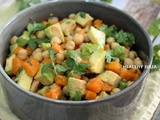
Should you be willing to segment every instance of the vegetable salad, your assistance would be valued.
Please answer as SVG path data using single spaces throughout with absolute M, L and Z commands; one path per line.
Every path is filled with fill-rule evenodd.
M 116 93 L 124 89 L 130 85 L 139 78 L 141 73 L 141 69 L 137 67 L 131 67 L 134 66 L 143 65 L 142 60 L 140 59 L 135 51 L 131 49 L 135 42 L 135 38 L 133 34 L 123 30 L 119 30 L 115 25 L 109 26 L 102 21 L 103 20 L 93 18 L 91 15 L 85 12 L 70 13 L 68 17 L 60 20 L 58 17 L 52 16 L 47 20 L 41 21 L 43 22 L 38 22 L 31 20 L 30 21 L 23 32 L 20 36 L 13 36 L 10 41 L 10 53 L 6 61 L 5 70 L 8 75 L 20 86 L 25 89 L 45 97 L 53 99 L 64 100 L 73 100 L 77 101 L 82 100 L 90 100 L 102 98 Z

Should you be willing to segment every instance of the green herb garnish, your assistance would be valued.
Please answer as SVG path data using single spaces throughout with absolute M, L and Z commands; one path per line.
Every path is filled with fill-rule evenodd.
M 49 65 L 47 65 L 51 67 L 52 65 L 53 67 L 54 71 L 53 69 L 54 73 L 54 74 L 58 75 L 58 72 L 65 72 L 69 69 L 67 67 L 60 65 L 55 65 L 54 61 L 56 60 L 55 53 L 56 55 L 56 51 L 51 49 L 50 47 L 48 50 L 49 51 L 50 57 L 52 61 L 53 62 Z
M 28 44 L 29 46 L 32 50 L 36 49 L 37 45 L 38 44 L 50 42 L 50 39 L 49 38 L 39 39 L 35 38 L 31 38 L 28 40 Z
M 79 12 L 80 16 L 83 18 L 87 17 L 86 16 L 86 13 L 84 12 Z
M 126 32 L 125 32 L 122 30 L 121 30 L 115 35 L 117 36 L 115 36 L 118 43 L 125 46 L 132 46 L 135 42 L 135 38 L 133 34 Z
M 148 30 L 149 34 L 153 35 L 154 36 L 158 36 L 160 33 L 160 18 L 156 19 L 155 19 L 149 27 Z
M 72 50 L 67 50 L 66 53 L 69 57 L 66 61 L 66 63 L 70 70 L 73 70 L 75 74 L 85 74 L 86 72 L 86 68 L 90 66 L 90 64 L 81 62 L 79 62 L 81 63 L 77 62 L 77 58 L 80 56 L 76 51 Z

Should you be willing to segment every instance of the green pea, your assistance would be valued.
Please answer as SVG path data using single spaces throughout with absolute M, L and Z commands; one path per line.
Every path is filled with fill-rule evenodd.
M 118 87 L 120 87 L 118 88 L 122 90 L 125 89 L 127 86 L 127 81 L 124 79 L 123 78 L 120 82 Z

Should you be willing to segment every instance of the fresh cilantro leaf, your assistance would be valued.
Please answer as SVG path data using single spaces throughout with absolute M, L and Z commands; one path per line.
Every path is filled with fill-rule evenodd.
M 115 37 L 115 36 L 117 32 L 117 27 L 114 25 L 110 27 L 106 26 L 108 25 L 103 25 L 99 27 L 98 28 L 98 29 L 104 32 L 106 36 L 106 37 L 110 37 L 111 35 L 111 37 Z
M 52 61 L 56 60 L 55 53 L 57 52 L 55 50 L 51 50 L 53 49 L 51 48 L 48 49 L 50 56 L 50 57 Z
M 114 52 L 114 50 L 107 50 L 106 53 L 106 62 L 108 63 L 112 61 L 113 60 L 115 60 L 119 58 L 115 57 Z
M 86 13 L 84 12 L 79 12 L 80 16 L 83 18 L 87 17 L 86 16 Z
M 50 65 L 52 65 L 54 69 L 54 72 L 57 76 L 58 74 L 58 72 L 65 72 L 69 69 L 67 67 L 60 65 L 55 65 L 54 60 L 56 60 L 56 59 L 55 55 L 56 51 L 51 49 L 50 47 L 49 50 L 48 50 L 50 55 L 51 61 L 52 59 L 52 64 Z
M 90 64 L 87 63 L 77 62 L 77 57 L 79 57 L 79 55 L 76 51 L 72 50 L 67 50 L 67 52 L 66 52 L 69 57 L 66 61 L 67 67 L 68 65 L 69 70 L 73 70 L 75 74 L 85 74 L 86 70 L 86 69 Z
M 155 57 L 153 57 L 152 65 L 156 67 L 151 67 L 150 70 L 150 72 L 152 72 L 160 70 L 160 60 Z
M 87 73 L 86 68 L 90 66 L 90 64 L 81 62 L 82 63 L 78 63 L 80 64 L 74 66 L 74 73 L 77 74 L 81 74 L 81 75 L 86 73 L 86 71 Z
M 30 5 L 29 4 L 29 0 L 16 0 L 17 3 L 19 8 L 18 7 L 19 11 L 20 11 L 25 9 L 29 7 Z
M 30 34 L 34 33 L 38 31 L 46 29 L 44 28 L 46 27 L 41 24 L 43 23 L 38 23 L 34 22 L 31 24 L 30 22 L 27 26 L 27 30 L 28 30 Z
M 153 48 L 153 51 L 154 55 L 153 55 L 156 59 L 160 60 L 160 44 L 157 44 L 159 45 L 155 45 Z
M 149 34 L 153 35 L 154 36 L 158 36 L 156 35 L 160 34 L 160 18 L 156 19 L 155 19 L 149 27 L 148 30 Z
M 43 39 L 31 38 L 28 40 L 28 44 L 29 46 L 32 50 L 36 49 L 38 43 L 39 44 L 49 42 L 50 42 L 50 39 L 46 38 Z
M 125 32 L 122 30 L 121 30 L 116 34 L 115 38 L 116 37 L 118 43 L 125 46 L 132 46 L 135 42 L 135 38 L 133 34 L 126 32 Z
M 55 65 L 55 68 L 57 72 L 65 72 L 69 69 L 67 67 L 60 65 Z
M 28 40 L 28 44 L 31 49 L 34 50 L 37 46 L 38 45 L 34 42 L 36 41 L 30 40 Z
M 74 68 L 74 65 L 77 64 L 73 59 L 69 58 L 67 60 L 66 58 L 66 62 L 67 66 L 71 69 Z
M 160 70 L 160 44 L 156 45 L 153 47 L 153 58 L 152 65 L 155 66 L 157 66 L 152 68 L 151 67 L 150 72 L 152 72 Z
M 46 72 L 46 70 L 47 72 L 50 67 L 51 69 L 52 64 L 51 63 L 47 63 L 49 64 L 45 64 L 42 68 L 42 72 L 41 70 L 42 74 Z
M 66 54 L 75 61 L 77 61 L 77 57 L 81 56 L 75 51 L 73 50 L 68 50 L 67 49 Z

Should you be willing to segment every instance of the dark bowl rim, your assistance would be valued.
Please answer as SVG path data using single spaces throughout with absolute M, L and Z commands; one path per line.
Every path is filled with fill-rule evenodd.
M 78 105 L 93 104 L 101 102 L 103 102 L 114 99 L 116 97 L 120 96 L 125 93 L 128 92 L 136 86 L 145 78 L 149 71 L 149 67 L 145 68 L 141 75 L 133 84 L 121 91 L 117 93 L 107 97 L 99 99 L 93 100 L 75 101 L 74 101 L 56 100 L 48 98 L 46 98 L 42 96 L 38 95 L 27 90 L 23 89 L 12 80 L 11 79 L 5 72 L 1 64 L 0 67 L 0 72 L 2 76 L 6 79 L 7 79 L 7 83 L 8 82 L 17 89 L 31 97 L 33 97 L 36 99 L 47 102 L 59 104 L 68 105 Z M 80 4 L 82 3 L 89 4 L 105 8 L 111 9 L 123 15 L 124 16 L 128 17 L 132 22 L 137 25 L 137 27 L 141 29 L 142 33 L 143 32 L 147 39 L 146 38 L 146 42 L 148 42 L 149 48 L 149 57 L 147 65 L 150 66 L 151 66 L 153 53 L 152 44 L 148 34 L 142 26 L 132 17 L 128 15 L 128 14 L 121 10 L 115 7 L 110 5 L 110 4 L 105 3 L 87 1 L 79 0 L 76 1 L 72 0 L 64 1 L 66 0 L 61 0 L 59 1 L 51 1 L 43 3 L 38 4 L 25 9 L 21 11 L 15 15 L 4 25 L 0 31 L 0 36 L 1 38 L 2 31 L 13 21 L 19 16 L 26 13 L 31 10 L 34 9 L 44 6 L 46 6 L 49 4 L 54 4 L 59 3 L 57 4 L 71 3 Z

